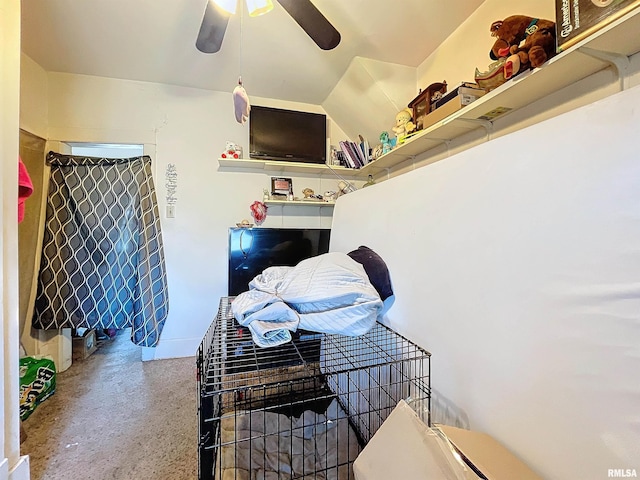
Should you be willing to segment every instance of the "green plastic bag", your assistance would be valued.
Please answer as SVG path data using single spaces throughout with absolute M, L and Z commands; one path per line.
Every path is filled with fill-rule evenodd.
M 20 419 L 24 420 L 29 417 L 36 407 L 55 392 L 56 378 L 55 362 L 48 358 L 24 357 L 19 360 L 20 376 Z

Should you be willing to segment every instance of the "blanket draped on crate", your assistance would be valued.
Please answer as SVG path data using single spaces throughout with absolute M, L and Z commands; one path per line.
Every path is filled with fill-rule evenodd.
M 221 436 L 220 468 L 222 473 L 221 480 L 252 480 L 256 479 L 273 480 L 285 478 L 324 480 L 345 480 L 353 478 L 352 463 L 362 449 L 345 413 L 334 399 L 324 413 L 306 411 L 298 418 L 270 411 L 234 412 L 222 419 Z
M 383 306 L 381 298 L 371 283 L 362 265 L 343 253 L 331 252 L 304 260 L 294 267 L 269 267 L 250 282 L 248 291 L 240 294 L 232 303 L 233 314 L 239 323 L 248 327 L 256 344 L 265 347 L 282 344 L 291 340 L 291 331 L 302 329 L 317 332 L 359 336 L 372 329 Z

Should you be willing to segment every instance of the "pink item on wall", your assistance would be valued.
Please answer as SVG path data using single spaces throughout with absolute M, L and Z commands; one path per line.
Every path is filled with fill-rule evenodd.
M 25 201 L 33 192 L 33 185 L 27 170 L 20 157 L 19 156 L 18 171 L 18 222 L 20 222 L 24 219 Z

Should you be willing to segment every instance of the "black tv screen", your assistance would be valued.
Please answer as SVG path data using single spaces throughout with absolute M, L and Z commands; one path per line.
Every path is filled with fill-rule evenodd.
M 288 110 L 259 106 L 251 106 L 249 121 L 250 141 L 250 158 L 272 160 L 322 164 L 326 163 L 326 152 L 327 148 L 326 135 L 326 115 Z
M 248 285 L 250 281 L 268 267 L 273 266 L 295 266 L 303 259 L 329 252 L 330 229 L 276 228 L 229 228 L 229 251 L 228 296 L 235 296 L 249 289 Z

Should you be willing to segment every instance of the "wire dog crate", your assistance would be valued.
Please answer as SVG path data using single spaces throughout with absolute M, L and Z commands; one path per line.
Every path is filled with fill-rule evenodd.
M 357 337 L 300 332 L 287 344 L 270 348 L 259 348 L 253 343 L 249 330 L 239 325 L 232 316 L 230 305 L 232 298 L 223 297 L 216 317 L 203 339 L 197 354 L 199 442 L 199 480 L 310 479 L 353 480 L 352 463 L 398 402 L 409 397 L 423 401 L 430 413 L 430 353 L 380 323 L 365 335 Z

